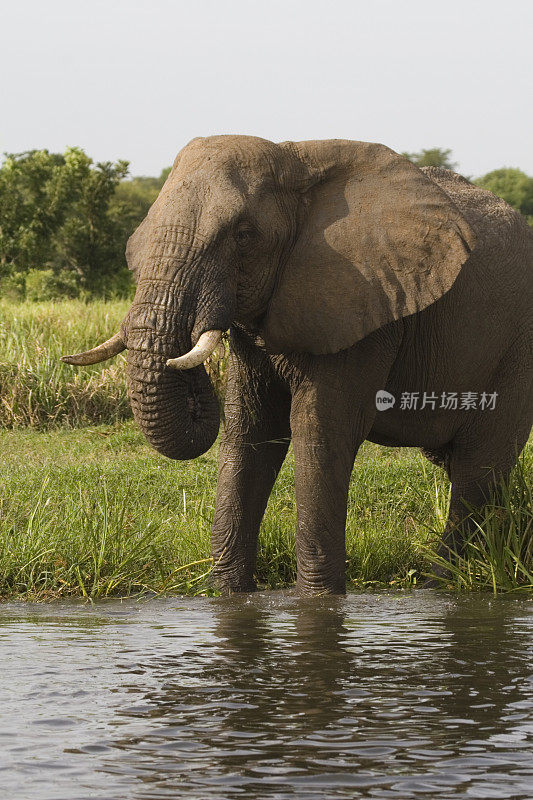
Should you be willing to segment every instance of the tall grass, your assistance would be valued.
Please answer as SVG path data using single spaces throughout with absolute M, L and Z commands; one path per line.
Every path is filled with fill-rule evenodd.
M 0 502 L 0 597 L 86 596 L 94 598 L 142 591 L 191 593 L 210 593 L 209 534 L 215 499 L 216 477 L 216 447 L 194 462 L 169 462 L 151 451 L 131 421 L 119 425 L 41 432 L 24 429 L 0 432 L 2 498 Z M 367 442 L 357 457 L 350 487 L 347 530 L 347 574 L 351 588 L 409 587 L 422 582 L 434 569 L 433 543 L 443 526 L 449 486 L 439 469 L 425 461 L 417 450 L 379 448 Z M 533 588 L 532 509 L 533 448 L 530 444 L 520 467 L 514 473 L 508 496 L 493 510 L 487 509 L 488 521 L 479 540 L 472 544 L 469 557 L 441 585 L 451 589 L 504 591 Z M 291 586 L 296 574 L 295 543 L 296 518 L 293 461 L 290 453 L 275 485 L 261 529 L 256 573 L 260 585 L 272 588 Z
M 444 575 L 440 580 L 442 585 L 461 590 L 515 591 L 521 589 L 533 590 L 533 447 L 529 445 L 514 470 L 510 481 L 501 485 L 499 493 L 481 510 L 471 508 L 473 527 L 460 554 L 451 547 L 446 558 L 435 556 L 427 552 L 438 573 Z
M 77 431 L 60 430 L 43 433 L 20 430 L 0 433 L 0 445 L 5 455 L 0 471 L 3 488 L 0 504 L 0 595 L 6 597 L 85 596 L 95 598 L 111 595 L 123 595 L 144 590 L 191 593 L 208 590 L 202 575 L 209 571 L 209 522 L 214 496 L 216 467 L 213 453 L 192 464 L 166 462 L 150 450 L 131 422 L 118 427 L 96 427 Z
M 124 373 L 124 356 L 118 356 L 114 361 L 76 370 L 60 361 L 62 355 L 90 348 L 115 333 L 130 304 L 124 301 L 85 303 L 79 300 L 66 300 L 61 302 L 23 303 L 0 302 L 0 426 L 10 428 L 29 426 L 41 429 L 61 425 L 73 427 L 86 424 L 111 423 L 128 418 L 131 414 L 127 397 Z
M 131 513 L 132 496 L 139 488 L 134 480 L 117 494 L 111 487 L 113 482 L 102 476 L 90 487 L 79 481 L 68 482 L 59 489 L 56 476 L 50 473 L 45 476 L 29 512 L 3 502 L 2 515 L 12 519 L 9 529 L 2 528 L 4 549 L 0 561 L 2 596 L 67 596 L 80 595 L 93 599 L 114 595 L 125 595 L 149 589 L 156 592 L 205 593 L 209 589 L 203 580 L 211 570 L 211 560 L 204 552 L 206 545 L 205 530 L 197 539 L 187 539 L 187 556 L 181 561 L 182 548 L 172 547 L 173 541 L 166 529 L 170 520 L 179 527 L 180 511 L 162 523 L 149 504 L 144 508 L 142 521 Z M 59 492 L 68 509 L 68 517 L 52 498 L 52 492 Z M 190 555 L 200 544 L 204 545 L 196 558 Z

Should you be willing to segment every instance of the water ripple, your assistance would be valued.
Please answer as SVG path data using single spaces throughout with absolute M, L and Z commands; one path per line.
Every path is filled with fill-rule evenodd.
M 425 794 L 436 800 L 497 797 L 529 800 L 533 795 L 533 603 L 525 598 L 453 597 L 420 590 L 412 594 L 352 595 L 345 599 L 299 600 L 290 593 L 270 593 L 227 599 L 181 599 L 101 603 L 92 608 L 76 602 L 44 606 L 5 605 L 0 608 L 0 642 L 3 658 L 3 679 L 1 687 L 0 784 L 10 800 L 83 800 L 90 798 L 153 800 L 159 798 L 310 798 L 407 798 Z

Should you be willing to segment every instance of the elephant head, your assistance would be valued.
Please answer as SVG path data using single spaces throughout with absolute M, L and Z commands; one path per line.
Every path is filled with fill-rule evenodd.
M 125 256 L 137 282 L 136 297 L 116 336 L 93 350 L 62 359 L 73 364 L 95 363 L 127 348 L 128 387 L 134 415 L 150 443 L 160 452 L 174 459 L 191 459 L 205 452 L 216 439 L 219 425 L 218 404 L 202 364 L 232 323 L 242 324 L 261 336 L 270 352 L 333 353 L 349 347 L 382 325 L 425 308 L 449 290 L 475 242 L 472 230 L 451 199 L 416 166 L 382 145 L 340 140 L 277 144 L 249 136 L 219 136 L 193 139 L 177 156 L 169 177 L 144 221 L 129 239 Z

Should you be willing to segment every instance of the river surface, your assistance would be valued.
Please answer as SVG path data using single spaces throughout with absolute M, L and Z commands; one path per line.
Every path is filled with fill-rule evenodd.
M 99 603 L 93 607 L 79 603 L 0 605 L 0 796 L 9 800 L 51 800 L 187 798 L 209 799 L 256 798 L 402 798 L 533 798 L 533 600 L 516 597 L 452 596 L 423 589 L 409 594 L 358 595 L 304 601 L 287 592 L 232 598 L 181 598 Z

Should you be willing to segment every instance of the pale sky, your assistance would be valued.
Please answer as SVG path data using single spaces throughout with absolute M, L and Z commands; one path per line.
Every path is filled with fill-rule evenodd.
M 89 0 L 2 0 L 0 15 L 0 151 L 17 152 L 38 147 L 61 152 L 67 145 L 81 145 L 94 160 L 129 159 L 132 174 L 158 174 L 194 136 L 227 133 L 258 135 L 272 140 L 342 138 L 381 142 L 399 151 L 435 147 L 451 148 L 462 173 L 477 176 L 500 166 L 518 166 L 533 176 L 533 0 L 322 0 Z

